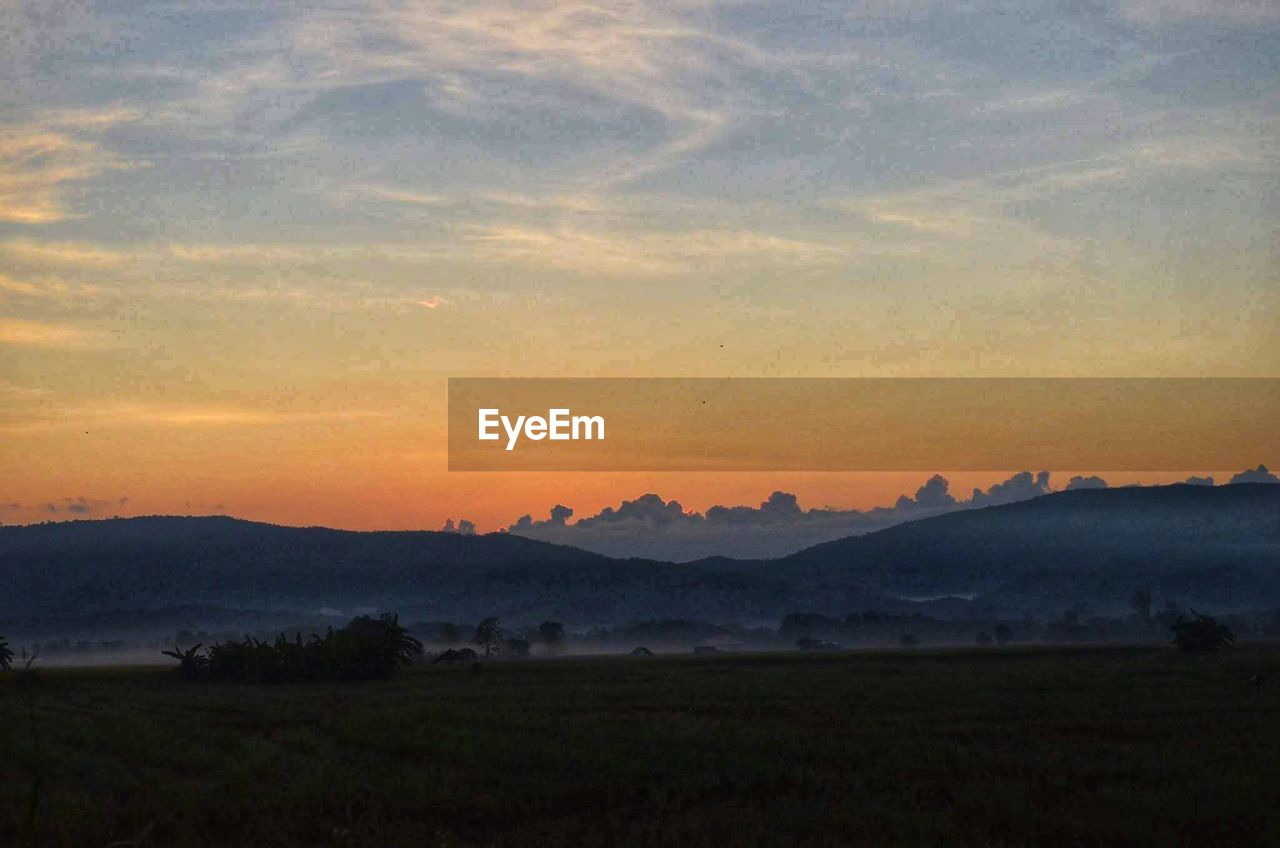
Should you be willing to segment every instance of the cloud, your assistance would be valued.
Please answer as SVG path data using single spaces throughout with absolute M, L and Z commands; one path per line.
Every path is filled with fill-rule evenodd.
M 113 499 L 103 499 L 91 498 L 83 496 L 65 497 L 42 503 L 22 503 L 16 502 L 0 503 L 0 514 L 16 515 L 21 519 L 33 521 L 48 520 L 50 516 L 57 518 L 92 518 L 119 514 L 130 502 L 129 497 L 120 497 Z
M 442 262 L 458 262 L 471 254 L 465 242 L 431 244 L 419 242 L 332 242 L 320 244 L 284 243 L 200 243 L 190 242 L 111 244 L 80 241 L 16 238 L 0 242 L 0 302 L 11 296 L 63 302 L 121 300 L 144 295 L 159 300 L 187 299 L 201 301 L 278 302 L 317 307 L 403 309 L 408 303 L 434 309 L 481 295 L 478 290 L 456 287 L 425 297 L 414 295 L 410 274 L 436 276 Z
M 519 4 L 479 0 L 459 6 L 445 3 L 387 4 L 367 28 L 350 31 L 309 28 L 311 50 L 323 50 L 349 74 L 395 73 L 426 80 L 427 92 L 438 104 L 474 114 L 487 108 L 509 109 L 520 106 L 531 91 L 520 86 L 486 84 L 485 76 L 525 80 L 569 109 L 577 102 L 575 91 L 644 109 L 667 124 L 667 137 L 645 151 L 618 156 L 594 177 L 598 183 L 625 182 L 667 166 L 712 143 L 731 121 L 734 86 L 726 84 L 764 58 L 751 44 L 714 32 L 702 3 L 652 3 L 593 6 L 559 0 L 536 0 Z M 370 28 L 375 29 L 380 49 L 370 50 Z
M 579 214 L 588 214 L 615 213 L 624 211 L 622 206 L 595 193 L 563 194 L 552 194 L 545 196 L 539 196 L 507 191 L 485 191 L 478 194 L 479 199 L 498 206 L 541 212 L 553 212 Z
M 826 208 L 857 217 L 874 226 L 923 239 L 940 250 L 954 251 L 958 245 L 980 245 L 997 241 L 1019 245 L 1036 253 L 1069 253 L 1077 248 L 1073 240 L 1054 236 L 1020 213 L 1024 205 L 1037 200 L 1097 190 L 1101 186 L 1121 183 L 1134 177 L 1133 160 L 1148 155 L 1136 150 L 1124 154 L 1112 153 L 1084 160 L 997 171 L 969 179 L 945 180 L 906 190 L 870 193 L 864 196 L 825 201 Z
M 453 202 L 449 196 L 437 194 L 429 194 L 370 184 L 353 184 L 347 188 L 352 193 L 372 200 L 405 205 L 437 207 L 447 205 Z
M 635 522 L 652 525 L 665 525 L 695 519 L 685 511 L 678 501 L 665 502 L 655 494 L 646 494 L 633 501 L 625 501 L 616 509 L 607 506 L 597 515 L 581 519 L 575 526 L 589 527 L 602 524 Z
M 1028 471 L 1023 471 L 1003 482 L 995 484 L 985 491 L 975 488 L 968 505 L 972 507 L 984 507 L 1005 504 L 1037 497 L 1048 493 L 1050 473 L 1046 470 L 1034 475 Z
M 324 97 L 369 87 L 412 83 L 435 110 L 478 123 L 503 121 L 525 109 L 551 110 L 561 115 L 617 119 L 620 108 L 640 113 L 662 126 L 659 136 L 600 157 L 595 150 L 574 149 L 582 165 L 574 181 L 582 185 L 617 185 L 670 166 L 715 142 L 740 110 L 738 81 L 767 57 L 749 43 L 718 31 L 715 12 L 700 1 L 591 5 L 563 0 L 534 0 L 515 4 L 499 0 L 465 2 L 392 2 L 334 3 L 292 14 L 281 4 L 259 19 L 261 31 L 245 35 L 235 46 L 236 62 L 210 62 L 207 68 L 154 69 L 155 73 L 186 81 L 193 89 L 163 110 L 168 123 L 234 140 L 255 139 L 272 145 L 271 127 L 288 125 Z
M 936 474 L 917 489 L 914 497 L 903 496 L 892 506 L 867 510 L 803 509 L 793 493 L 775 491 L 757 507 L 713 505 L 704 513 L 688 510 L 677 500 L 668 501 L 652 492 L 569 524 L 573 509 L 558 504 L 547 519 L 535 520 L 527 514 L 506 528 L 506 532 L 579 547 L 612 556 L 686 561 L 716 555 L 749 558 L 783 556 L 818 543 L 879 530 L 906 521 L 963 509 L 1015 501 L 1048 493 L 1048 473 L 1022 472 L 984 491 L 975 489 L 971 501 L 959 501 L 950 494 L 948 480 Z
M 36 286 L 30 283 L 17 280 L 0 273 L 0 291 L 23 295 L 35 296 L 40 294 L 40 289 Z
M 575 511 L 571 508 L 558 504 L 551 509 L 549 520 L 535 521 L 531 515 L 526 514 L 505 530 L 509 532 L 518 533 L 539 528 L 547 528 L 564 527 Z
M 713 262 L 748 262 L 771 261 L 790 264 L 830 264 L 847 254 L 843 247 L 804 240 L 790 239 L 759 232 L 727 230 L 700 230 L 660 233 L 629 232 L 615 233 L 585 230 L 568 225 L 547 228 L 512 224 L 475 227 L 471 239 L 477 257 L 500 261 L 530 263 L 568 271 L 595 274 L 636 274 L 663 275 L 687 272 Z
M 1235 475 L 1228 481 L 1228 485 L 1242 483 L 1260 483 L 1273 484 L 1280 483 L 1280 477 L 1269 471 L 1266 466 L 1260 464 L 1256 469 L 1246 470 Z
M 107 510 L 116 510 L 127 505 L 129 500 L 126 496 L 113 500 L 98 500 L 80 496 L 78 497 L 65 497 L 59 500 L 46 503 L 42 505 L 42 509 L 46 512 L 53 515 L 68 515 L 78 517 L 89 517 L 100 514 Z
M 12 239 L 0 243 L 0 253 L 18 261 L 35 265 L 58 265 L 99 269 L 117 269 L 141 263 L 163 262 L 202 265 L 278 265 L 282 263 L 307 263 L 321 265 L 340 260 L 367 262 L 373 260 L 425 262 L 440 258 L 443 250 L 418 243 L 338 243 L 316 244 L 273 243 L 201 243 L 177 242 L 119 247 L 82 242 Z
M 1091 476 L 1087 477 L 1079 476 L 1074 476 L 1069 481 L 1064 491 L 1092 489 L 1104 489 L 1108 487 L 1107 481 L 1099 476 Z
M 0 297 L 5 296 L 15 299 L 54 301 L 67 304 L 96 298 L 105 290 L 94 282 L 72 281 L 66 280 L 59 276 L 45 273 L 39 273 L 19 279 L 0 273 Z
M 940 475 L 935 475 L 916 491 L 914 498 L 900 497 L 895 508 L 901 510 L 924 509 L 946 509 L 956 506 L 958 502 L 949 492 L 949 482 Z
M 462 535 L 476 535 L 476 526 L 472 521 L 465 519 L 460 519 L 456 526 L 452 519 L 448 518 L 442 527 L 440 532 Z
M 78 214 L 66 204 L 66 192 L 73 185 L 85 182 L 109 170 L 136 167 L 134 163 L 103 149 L 97 140 L 88 137 L 116 124 L 132 119 L 133 113 L 126 110 L 73 110 L 44 114 L 33 121 L 0 126 L 0 221 L 32 225 L 48 224 L 68 219 Z
M 125 250 L 108 248 L 79 242 L 57 241 L 38 241 L 30 239 L 12 239 L 0 243 L 0 251 L 6 257 L 37 266 L 53 265 L 83 267 L 98 269 L 112 268 L 137 259 L 148 258 L 146 254 L 135 249 Z
M 7 395 L 12 397 L 27 398 L 33 398 L 46 396 L 51 393 L 49 389 L 18 384 L 4 379 L 0 379 L 0 396 Z
M 108 403 L 43 407 L 29 411 L 25 419 L 14 417 L 0 426 L 0 432 L 26 433 L 108 427 L 177 428 L 214 428 L 293 425 L 378 418 L 386 414 L 381 411 L 350 410 L 328 411 L 298 410 L 278 410 L 236 406 L 151 404 L 145 403 Z
M 0 344 L 79 350 L 90 348 L 98 345 L 100 337 L 95 332 L 86 330 L 70 325 L 18 319 L 0 319 Z

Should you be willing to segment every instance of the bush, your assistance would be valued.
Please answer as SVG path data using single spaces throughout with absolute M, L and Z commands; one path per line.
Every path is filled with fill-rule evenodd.
M 1199 613 L 1192 609 L 1193 619 L 1187 620 L 1181 616 L 1170 628 L 1173 635 L 1173 641 L 1183 653 L 1204 653 L 1214 651 L 1221 647 L 1230 646 L 1235 640 L 1235 635 L 1227 626 L 1219 623 L 1214 618 Z
M 202 644 L 198 644 L 184 651 L 177 647 L 172 651 L 162 651 L 162 654 L 175 658 L 180 662 L 179 672 L 185 679 L 192 680 L 200 678 L 209 667 L 209 658 L 201 653 Z
M 357 680 L 390 678 L 402 666 L 410 664 L 422 651 L 422 645 L 401 626 L 396 616 L 386 615 L 377 618 L 362 615 L 336 631 L 330 628 L 324 637 L 314 636 L 304 642 L 300 633 L 291 640 L 281 634 L 271 643 L 248 636 L 242 641 L 229 641 L 211 645 L 206 655 L 200 653 L 200 645 L 183 652 L 177 649 L 162 653 L 180 660 L 179 671 L 185 679 L 207 679 L 270 683 L 310 680 Z

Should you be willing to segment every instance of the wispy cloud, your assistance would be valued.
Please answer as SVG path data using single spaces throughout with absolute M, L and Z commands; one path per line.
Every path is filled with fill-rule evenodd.
M 36 398 L 46 396 L 50 394 L 50 390 L 42 388 L 23 385 L 0 379 L 0 396 L 5 396 L 21 398 Z
M 1233 166 L 1257 170 L 1273 167 L 1277 159 L 1264 142 L 1252 135 L 1217 134 L 1199 137 L 1168 135 L 1157 140 L 1133 142 L 1089 158 L 994 172 L 967 179 L 943 180 L 900 191 L 882 192 L 827 202 L 828 207 L 901 232 L 912 232 L 949 250 L 961 243 L 977 246 L 999 240 L 1019 249 L 1040 250 L 1071 249 L 1072 241 L 1048 233 L 1024 212 L 1028 204 L 1071 200 L 1117 190 L 1143 191 L 1155 181 Z
M 584 166 L 574 182 L 597 189 L 624 183 L 674 164 L 714 143 L 740 117 L 744 107 L 742 76 L 773 59 L 762 49 L 715 26 L 715 11 L 701 0 L 592 6 L 571 0 L 533 0 L 527 3 L 481 0 L 460 5 L 448 2 L 334 3 L 302 15 L 280 14 L 269 31 L 247 38 L 236 46 L 242 62 L 205 74 L 189 98 L 157 111 L 173 123 L 222 130 L 249 114 L 283 123 L 326 94 L 398 82 L 416 83 L 434 108 L 474 121 L 528 107 L 549 108 L 567 114 L 608 104 L 641 111 L 662 126 L 660 137 L 593 161 L 588 150 L 578 151 Z M 383 199 L 411 202 L 410 192 Z
M 439 207 L 447 205 L 451 202 L 451 198 L 442 194 L 430 194 L 371 184 L 353 184 L 347 188 L 352 194 L 376 201 L 417 206 Z
M 384 417 L 385 412 L 374 410 L 279 410 L 244 405 L 132 403 L 43 404 L 26 409 L 21 415 L 10 416 L 11 420 L 0 426 L 0 431 L 16 434 L 99 428 L 205 428 L 214 429 L 229 428 L 294 426 L 318 423 L 366 420 Z
M 32 283 L 21 281 L 0 273 L 0 292 L 5 292 L 24 295 L 39 295 L 40 289 Z
M 0 344 L 79 350 L 99 346 L 102 342 L 100 334 L 71 325 L 19 319 L 0 319 Z
M 72 497 L 64 497 L 41 503 L 30 503 L 12 502 L 0 503 L 0 514 L 14 514 L 32 519 L 46 519 L 50 516 L 67 516 L 73 518 L 84 518 L 117 513 L 129 505 L 129 497 L 122 497 L 111 499 L 92 498 L 83 495 Z
M 0 243 L 0 257 L 40 266 L 77 266 L 103 269 L 115 267 L 140 256 L 140 251 L 131 248 L 105 247 L 82 242 L 26 239 L 11 239 Z
M 459 6 L 445 3 L 399 3 L 386 6 L 380 24 L 398 42 L 396 51 L 382 60 L 411 64 L 427 77 L 432 95 L 442 103 L 474 108 L 486 100 L 502 103 L 508 95 L 475 85 L 463 74 L 498 73 L 576 88 L 646 109 L 668 121 L 669 138 L 643 153 L 625 156 L 600 176 L 604 181 L 623 181 L 663 166 L 711 143 L 730 121 L 731 104 L 722 85 L 719 93 L 707 82 L 725 82 L 743 62 L 759 61 L 762 52 L 745 42 L 722 35 L 699 22 L 706 5 L 699 3 L 654 3 L 599 6 L 553 0 L 516 4 L 484 0 Z
M 94 134 L 133 117 L 133 112 L 118 109 L 100 110 L 85 109 L 43 113 L 30 121 L 0 125 L 0 220 L 26 224 L 47 224 L 75 217 L 78 213 L 66 203 L 66 192 L 71 186 L 83 183 L 109 170 L 131 167 L 135 164 L 101 147 Z
M 564 225 L 552 228 L 541 228 L 519 225 L 477 227 L 471 238 L 477 255 L 487 259 L 524 262 L 583 273 L 602 274 L 642 274 L 661 275 L 687 272 L 714 262 L 737 261 L 774 261 L 797 264 L 831 263 L 849 254 L 845 247 L 748 231 L 709 230 L 669 233 L 646 233 L 631 231 L 620 233 L 595 232 Z
M 49 502 L 43 505 L 43 509 L 47 512 L 54 515 L 63 514 L 82 517 L 86 517 L 97 514 L 101 514 L 104 510 L 121 508 L 128 504 L 128 498 L 124 497 L 113 500 L 92 499 L 84 496 L 65 497 L 57 501 Z
M 231 242 L 227 243 L 189 243 L 141 244 L 125 246 L 83 242 L 13 239 L 0 242 L 0 258 L 7 257 L 27 264 L 112 269 L 136 263 L 166 262 L 197 265 L 326 262 L 345 259 L 408 261 L 428 261 L 450 251 L 447 247 L 407 243 L 323 243 L 319 244 Z

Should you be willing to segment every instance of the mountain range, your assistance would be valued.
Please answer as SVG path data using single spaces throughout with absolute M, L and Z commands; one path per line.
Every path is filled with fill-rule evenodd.
M 555 619 L 578 626 L 660 618 L 772 623 L 788 612 L 918 611 L 937 616 L 979 611 L 1004 616 L 1059 613 L 1070 608 L 1109 612 L 1123 609 L 1136 588 L 1164 601 L 1224 611 L 1280 605 L 1280 485 L 1240 484 L 1214 487 L 1185 485 L 1066 491 L 1012 504 L 950 513 L 820 545 L 781 558 L 748 560 L 713 557 L 685 563 L 613 558 L 508 534 L 468 535 L 440 532 L 363 532 L 278 526 L 223 517 L 145 517 L 0 527 L 0 620 L 39 620 L 180 607 L 291 612 L 390 610 L 414 618 L 472 621 L 489 614 L 515 622 Z

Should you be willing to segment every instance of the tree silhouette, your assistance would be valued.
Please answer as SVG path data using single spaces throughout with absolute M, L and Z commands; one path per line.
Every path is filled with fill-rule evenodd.
M 1013 633 L 1011 628 L 1006 623 L 998 623 L 994 629 L 995 641 L 1001 645 L 1005 645 L 1012 640 Z
M 1193 619 L 1187 620 L 1181 617 L 1170 628 L 1173 635 L 1173 641 L 1183 653 L 1204 653 L 1214 651 L 1221 647 L 1230 646 L 1235 640 L 1235 635 L 1227 626 L 1217 622 L 1213 617 L 1199 613 L 1192 609 Z
M 6 672 L 11 670 L 14 655 L 5 638 L 0 635 L 0 672 Z
M 162 651 L 162 654 L 180 660 L 179 672 L 185 680 L 197 680 L 209 666 L 209 658 L 201 652 L 202 644 L 197 644 L 184 651 L 177 646 L 171 651 Z
M 357 680 L 390 678 L 400 668 L 411 663 L 422 650 L 422 646 L 392 614 L 376 618 L 361 615 L 336 632 L 331 627 L 324 636 L 313 635 L 309 641 L 304 641 L 301 633 L 295 633 L 293 640 L 280 633 L 271 643 L 247 635 L 243 641 L 228 641 L 211 645 L 206 655 L 201 654 L 199 645 L 186 651 L 178 650 L 161 652 L 180 661 L 179 671 L 188 679 L 207 677 L 215 679 L 270 683 L 304 680 Z
M 992 636 L 985 631 L 980 631 L 976 637 L 976 644 L 986 646 L 992 644 L 993 640 Z
M 482 648 L 487 658 L 501 648 L 504 636 L 498 617 L 488 617 L 479 623 L 476 628 L 472 639 L 473 643 Z

